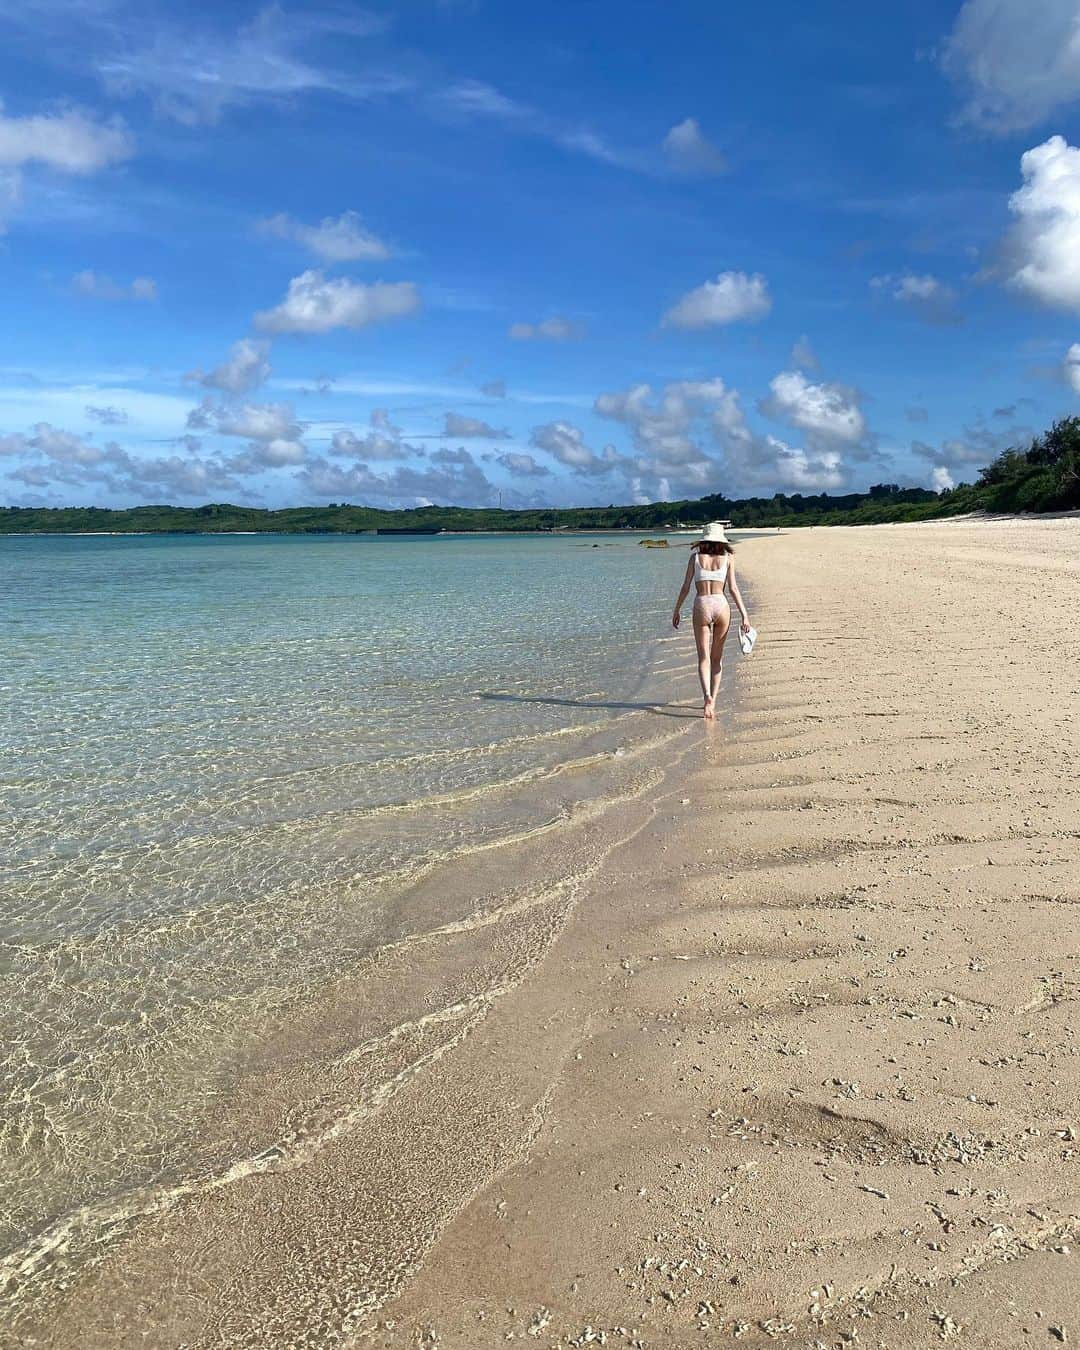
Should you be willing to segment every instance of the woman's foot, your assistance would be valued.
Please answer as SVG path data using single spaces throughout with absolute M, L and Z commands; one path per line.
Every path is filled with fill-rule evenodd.
M 715 715 L 714 708 L 714 701 L 711 697 L 705 699 L 703 709 L 703 717 L 707 720 L 714 720 Z

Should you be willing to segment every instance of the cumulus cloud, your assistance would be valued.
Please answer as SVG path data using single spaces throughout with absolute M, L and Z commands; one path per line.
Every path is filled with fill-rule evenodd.
M 859 445 L 865 439 L 867 430 L 865 420 L 854 396 L 839 385 L 812 382 L 800 371 L 787 371 L 777 374 L 770 383 L 770 394 L 761 404 L 762 411 L 804 431 L 816 446 L 826 449 Z
M 691 330 L 743 321 L 758 321 L 770 312 L 772 303 L 766 280 L 760 273 L 750 276 L 741 272 L 728 271 L 720 274 L 715 281 L 708 281 L 688 292 L 665 313 L 662 320 L 663 326 Z
M 268 359 L 269 343 L 245 338 L 233 343 L 226 361 L 208 372 L 194 371 L 188 376 L 205 387 L 236 395 L 247 393 L 264 383 L 271 373 L 271 367 Z
M 998 133 L 1027 128 L 1039 123 L 1058 108 L 1073 104 L 1080 95 L 1080 13 L 1075 0 L 965 0 L 942 53 L 945 66 L 964 86 L 968 95 L 962 117 L 972 124 Z
M 535 427 L 531 433 L 530 445 L 551 455 L 558 461 L 582 475 L 602 475 L 610 472 L 623 462 L 613 446 L 608 445 L 598 453 L 588 446 L 581 429 L 569 422 L 561 420 Z
M 907 272 L 899 275 L 888 274 L 872 277 L 869 283 L 872 289 L 909 308 L 911 312 L 927 323 L 940 325 L 960 322 L 960 316 L 955 308 L 956 296 L 955 290 L 933 275 Z
M 258 223 L 262 232 L 298 243 L 325 263 L 338 263 L 352 261 L 382 261 L 392 256 L 389 247 L 380 239 L 365 228 L 358 213 L 349 209 L 337 217 L 325 217 L 316 225 L 303 224 L 282 212 Z
M 16 170 L 35 163 L 57 171 L 81 175 L 91 174 L 130 157 L 134 149 L 132 138 L 121 122 L 101 122 L 86 113 L 73 109 L 61 113 L 14 117 L 5 117 L 0 106 L 0 167 Z
M 1071 310 L 1080 310 L 1080 149 L 1069 145 L 1062 136 L 1056 135 L 1021 156 L 1022 187 L 1011 195 L 1008 206 L 1015 219 L 1003 245 L 1001 263 L 992 273 L 1000 276 L 1009 288 L 1039 304 Z
M 94 445 L 84 438 L 45 422 L 35 424 L 30 436 L 11 438 L 19 450 L 36 450 L 49 459 L 59 463 L 82 465 L 92 465 L 100 463 L 108 455 L 108 449 Z
M 215 432 L 222 436 L 242 438 L 250 442 L 246 459 L 236 462 L 239 469 L 252 464 L 269 467 L 302 462 L 307 454 L 302 439 L 305 427 L 296 419 L 292 406 L 286 403 L 216 402 L 208 396 L 187 415 L 188 430 Z
M 509 335 L 512 339 L 520 341 L 542 340 L 555 341 L 579 340 L 584 334 L 584 327 L 560 316 L 555 316 L 536 323 L 517 322 L 510 326 Z
M 956 484 L 948 468 L 943 465 L 935 465 L 931 472 L 931 486 L 933 490 L 939 493 L 953 489 Z
M 530 454 L 523 452 L 505 452 L 495 456 L 495 461 L 512 474 L 525 477 L 550 475 L 550 470 L 547 466 L 540 463 Z
M 669 163 L 677 172 L 689 174 L 713 175 L 724 172 L 728 166 L 724 155 L 704 135 L 696 118 L 688 117 L 668 131 L 663 143 L 663 148 Z
M 387 506 L 411 507 L 436 504 L 473 506 L 495 504 L 497 491 L 467 450 L 436 450 L 422 466 L 403 465 L 379 474 L 364 463 L 345 467 L 320 458 L 312 459 L 298 477 L 298 482 L 315 496 L 339 499 L 361 498 L 365 502 Z
M 334 433 L 331 439 L 331 451 L 334 455 L 351 457 L 361 460 L 404 460 L 414 456 L 423 456 L 423 449 L 404 442 L 402 429 L 391 422 L 388 411 L 384 409 L 376 409 L 370 414 L 368 431 L 361 435 L 348 428 L 341 428 Z
M 126 285 L 115 283 L 111 278 L 88 269 L 77 273 L 72 279 L 72 287 L 80 295 L 92 298 L 113 301 L 155 301 L 158 297 L 157 285 L 151 278 L 137 277 L 130 283 Z
M 129 420 L 126 411 L 112 406 L 105 406 L 87 405 L 84 410 L 87 417 L 104 425 L 114 426 L 126 424 Z
M 455 412 L 446 412 L 444 420 L 443 436 L 449 439 L 463 438 L 496 439 L 508 439 L 511 433 L 505 428 L 496 428 L 483 420 L 462 415 Z
M 420 308 L 420 294 L 412 282 L 359 284 L 344 278 L 327 279 L 321 271 L 312 269 L 304 272 L 290 281 L 285 299 L 278 306 L 255 315 L 256 326 L 265 332 L 323 334 L 337 328 L 359 329 L 378 322 L 406 316 Z
M 629 429 L 635 455 L 620 464 L 632 477 L 632 487 L 645 499 L 670 497 L 672 492 L 689 496 L 736 485 L 806 486 L 813 482 L 836 483 L 841 475 L 840 456 L 833 454 L 814 456 L 793 449 L 774 437 L 757 437 L 748 426 L 736 391 L 719 378 L 674 382 L 655 393 L 648 384 L 597 397 L 593 409 L 602 417 L 611 417 Z
M 723 452 L 723 467 L 732 487 L 747 491 L 758 488 L 796 492 L 819 492 L 835 489 L 847 484 L 848 470 L 838 449 L 825 447 L 811 448 L 793 447 L 776 436 L 757 433 L 749 426 L 737 390 L 726 389 L 717 400 L 711 419 L 714 439 Z
M 1066 382 L 1073 392 L 1080 394 L 1080 343 L 1074 343 L 1069 347 L 1063 362 L 1063 376 Z
M 701 450 L 690 434 L 699 411 L 723 401 L 728 391 L 721 379 L 707 381 L 682 381 L 669 383 L 655 398 L 650 384 L 639 384 L 622 391 L 600 394 L 593 407 L 599 415 L 618 421 L 630 429 L 636 451 L 667 466 L 685 464 L 700 457 Z
M 214 403 L 208 396 L 188 417 L 188 427 L 215 430 L 220 434 L 258 440 L 297 439 L 302 435 L 302 427 L 296 420 L 292 406 L 288 404 L 230 403 Z
M 939 492 L 943 486 L 954 486 L 957 481 L 971 481 L 980 470 L 1006 449 L 1029 442 L 1033 433 L 1031 428 L 1017 424 L 995 429 L 980 421 L 964 427 L 959 436 L 948 438 L 936 446 L 913 440 L 911 448 L 913 454 L 931 465 L 931 482 Z
M 115 495 L 143 498 L 149 496 L 205 498 L 207 492 L 244 491 L 233 464 L 217 458 L 201 459 L 194 455 L 134 456 L 113 441 L 100 446 L 50 423 L 38 423 L 30 433 L 0 437 L 0 453 L 23 456 L 27 461 L 9 473 L 8 477 L 33 486 L 61 485 L 82 489 L 98 486 Z

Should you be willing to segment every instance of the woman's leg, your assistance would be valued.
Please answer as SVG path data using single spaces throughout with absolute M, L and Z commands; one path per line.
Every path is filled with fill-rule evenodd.
M 693 615 L 693 627 L 697 649 L 699 679 L 704 699 L 703 716 L 708 719 L 713 717 L 713 699 L 711 695 L 711 651 L 712 647 L 711 626 L 703 612 L 704 607 L 695 604 Z
M 717 614 L 712 626 L 710 661 L 710 694 L 714 703 L 718 694 L 723 670 L 723 649 L 731 618 L 730 608 L 725 604 L 721 613 Z

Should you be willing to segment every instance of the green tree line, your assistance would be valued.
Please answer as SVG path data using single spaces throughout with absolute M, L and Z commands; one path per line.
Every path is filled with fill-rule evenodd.
M 729 498 L 717 493 L 698 499 L 636 505 L 556 509 L 507 510 L 434 506 L 391 511 L 346 503 L 268 510 L 219 502 L 195 507 L 149 505 L 123 509 L 92 507 L 0 507 L 0 533 L 155 532 L 182 533 L 262 532 L 281 533 L 352 533 L 377 530 L 523 530 L 622 528 L 649 530 L 680 525 L 692 526 L 711 519 L 729 519 L 735 527 L 795 527 L 804 525 L 861 524 L 922 520 L 972 512 L 1043 512 L 1080 508 L 1080 417 L 1061 419 L 1026 448 L 1008 448 L 981 471 L 977 480 L 941 493 L 889 484 L 874 485 L 868 492 L 839 495 L 775 494 L 771 497 Z

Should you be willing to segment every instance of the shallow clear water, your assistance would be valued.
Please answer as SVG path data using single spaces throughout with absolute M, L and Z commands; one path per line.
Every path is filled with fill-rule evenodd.
M 270 537 L 0 538 L 0 591 L 3 901 L 0 911 L 0 1027 L 6 1100 L 0 1118 L 0 1211 L 11 1215 L 5 1246 L 55 1216 L 119 1187 L 152 1182 L 190 1156 L 200 1110 L 242 1071 L 253 1016 L 285 1010 L 386 936 L 388 894 L 441 860 L 545 826 L 607 783 L 595 769 L 686 726 L 680 716 L 646 715 L 649 700 L 667 698 L 667 668 L 688 654 L 672 644 L 668 620 L 685 553 L 638 548 L 637 538 L 554 537 Z

